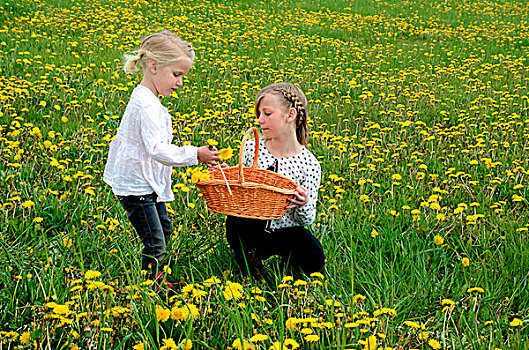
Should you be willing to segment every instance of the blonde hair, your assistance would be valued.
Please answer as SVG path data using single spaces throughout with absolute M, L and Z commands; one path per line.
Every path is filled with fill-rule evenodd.
M 143 69 L 148 65 L 150 59 L 154 60 L 161 65 L 166 65 L 176 61 L 187 59 L 192 63 L 195 57 L 195 53 L 191 44 L 185 41 L 169 30 L 163 30 L 163 31 L 149 35 L 142 40 L 139 50 L 133 55 L 126 55 L 125 58 L 124 68 L 126 72 L 134 73 L 139 71 L 138 62 L 140 62 Z
M 263 97 L 270 94 L 276 95 L 278 98 L 278 102 L 283 109 L 287 111 L 291 108 L 295 109 L 297 113 L 295 124 L 297 141 L 302 145 L 307 146 L 308 132 L 307 117 L 308 119 L 307 106 L 307 99 L 301 88 L 293 84 L 281 82 L 282 83 L 276 83 L 265 87 L 258 93 L 255 104 L 255 113 L 258 118 L 259 116 L 259 106 Z

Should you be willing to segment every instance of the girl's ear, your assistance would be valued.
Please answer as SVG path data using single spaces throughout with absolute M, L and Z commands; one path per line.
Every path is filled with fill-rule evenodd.
M 297 110 L 294 108 L 290 108 L 288 114 L 287 121 L 291 122 L 295 122 L 296 120 L 297 114 Z
M 151 74 L 155 74 L 157 70 L 157 63 L 154 59 L 150 59 L 148 65 L 148 69 Z

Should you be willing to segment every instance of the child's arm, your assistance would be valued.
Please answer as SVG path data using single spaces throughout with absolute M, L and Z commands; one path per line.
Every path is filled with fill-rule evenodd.
M 143 143 L 148 154 L 152 159 L 165 165 L 174 167 L 196 165 L 199 161 L 213 167 L 220 158 L 217 157 L 218 152 L 207 149 L 207 146 L 199 147 L 187 145 L 179 147 L 169 142 L 170 138 L 168 134 L 167 126 L 161 125 L 163 121 L 159 117 L 156 112 L 150 111 L 148 108 L 143 110 L 141 118 L 141 135 Z
M 297 189 L 298 193 L 290 200 L 291 202 L 288 208 L 294 208 L 295 212 L 294 217 L 297 223 L 303 226 L 312 224 L 316 217 L 316 207 L 319 190 L 319 187 L 321 179 L 321 168 L 317 160 L 315 164 L 307 164 L 305 181 Z

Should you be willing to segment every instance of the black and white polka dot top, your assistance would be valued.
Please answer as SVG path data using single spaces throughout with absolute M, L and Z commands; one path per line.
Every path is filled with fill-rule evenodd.
M 265 139 L 260 139 L 259 144 L 258 167 L 260 168 L 272 170 L 292 180 L 307 189 L 309 194 L 309 200 L 304 206 L 290 209 L 289 208 L 285 214 L 280 220 L 270 220 L 270 229 L 274 229 L 297 226 L 304 226 L 309 225 L 315 220 L 316 214 L 316 207 L 321 177 L 321 167 L 317 159 L 307 148 L 303 147 L 302 151 L 294 156 L 283 158 L 277 158 L 271 154 L 265 146 Z M 246 142 L 244 153 L 244 166 L 251 166 L 254 154 L 255 140 L 251 139 Z

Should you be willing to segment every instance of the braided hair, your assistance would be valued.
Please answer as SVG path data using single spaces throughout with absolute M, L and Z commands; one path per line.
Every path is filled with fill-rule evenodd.
M 164 30 L 160 32 L 151 34 L 142 40 L 139 50 L 133 56 L 125 55 L 125 62 L 124 67 L 126 72 L 134 73 L 138 71 L 138 62 L 140 62 L 142 67 L 143 68 L 147 67 L 149 60 L 153 59 L 161 65 L 166 65 L 179 60 L 186 59 L 192 63 L 195 57 L 195 53 L 191 44 L 185 41 L 169 30 Z
M 255 106 L 255 112 L 258 117 L 259 113 L 258 110 L 261 99 L 266 95 L 273 94 L 279 97 L 278 101 L 286 111 L 293 107 L 297 113 L 295 124 L 297 141 L 302 145 L 307 146 L 308 132 L 307 117 L 308 119 L 307 106 L 307 100 L 305 95 L 301 89 L 297 85 L 281 82 L 282 83 L 277 83 L 267 86 L 260 91 L 257 96 Z

